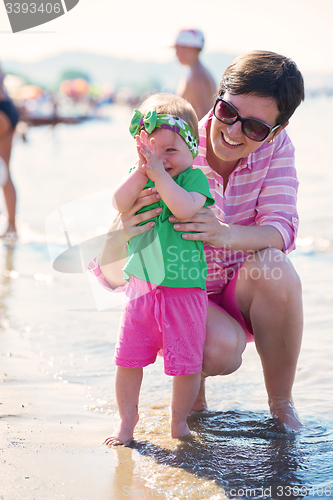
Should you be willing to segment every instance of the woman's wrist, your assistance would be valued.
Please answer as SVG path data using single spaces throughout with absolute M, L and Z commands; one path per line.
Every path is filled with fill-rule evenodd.
M 220 223 L 223 247 L 229 250 L 247 253 L 248 254 L 252 254 L 257 251 L 270 247 L 282 250 L 283 248 L 283 240 L 279 232 L 275 227 L 267 225 L 268 226 L 243 226 L 235 224 L 231 225 Z
M 219 248 L 232 249 L 232 245 L 233 241 L 232 239 L 233 235 L 232 226 L 229 225 L 225 223 L 218 221 L 218 225 L 216 234 L 214 239 L 216 239 L 217 245 L 215 245 Z

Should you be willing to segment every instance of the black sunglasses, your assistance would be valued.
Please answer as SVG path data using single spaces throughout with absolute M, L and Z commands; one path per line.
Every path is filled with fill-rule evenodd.
M 241 122 L 242 130 L 243 134 L 250 139 L 257 142 L 261 142 L 265 140 L 270 133 L 277 129 L 281 125 L 277 125 L 273 127 L 270 127 L 264 123 L 256 119 L 250 118 L 245 119 L 241 117 L 235 107 L 226 101 L 222 97 L 218 97 L 215 102 L 213 111 L 216 119 L 225 124 L 231 125 L 239 121 Z

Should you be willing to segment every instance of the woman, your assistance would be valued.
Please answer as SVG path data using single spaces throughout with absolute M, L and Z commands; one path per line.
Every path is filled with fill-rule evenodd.
M 10 175 L 9 166 L 13 138 L 16 126 L 18 122 L 19 118 L 18 112 L 6 92 L 3 82 L 5 75 L 0 68 L 0 156 L 4 161 L 7 168 L 7 180 L 3 187 L 4 194 L 8 215 L 8 223 L 6 231 L 2 236 L 7 236 L 13 239 L 16 238 L 15 212 L 16 210 L 16 192 Z
M 222 78 L 214 108 L 201 120 L 199 130 L 199 154 L 194 164 L 206 174 L 215 202 L 214 208 L 202 208 L 191 220 L 181 221 L 171 217 L 175 230 L 184 232 L 183 239 L 204 240 L 208 268 L 207 287 L 209 302 L 201 388 L 193 410 L 207 409 L 204 391 L 205 377 L 232 373 L 240 367 L 246 342 L 254 340 L 261 359 L 271 414 L 292 430 L 302 426 L 293 405 L 292 390 L 301 343 L 303 318 L 300 280 L 286 254 L 294 248 L 298 222 L 296 207 L 297 180 L 294 165 L 294 149 L 285 129 L 292 114 L 304 98 L 303 77 L 292 60 L 271 52 L 254 51 L 238 58 L 229 65 Z M 91 269 L 105 287 L 113 289 L 123 283 L 120 259 L 125 258 L 125 242 L 135 235 L 150 229 L 152 223 L 141 226 L 136 225 L 154 216 L 153 211 L 135 215 L 140 208 L 154 202 L 158 193 L 143 193 L 132 210 L 119 216 L 110 230 L 98 264 Z

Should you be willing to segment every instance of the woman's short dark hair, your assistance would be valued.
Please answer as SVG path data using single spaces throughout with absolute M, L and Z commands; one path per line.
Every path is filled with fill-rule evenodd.
M 251 94 L 263 97 L 271 97 L 275 99 L 280 113 L 277 119 L 277 124 L 285 125 L 296 109 L 304 98 L 304 83 L 303 78 L 294 61 L 286 57 L 273 52 L 256 50 L 250 52 L 238 57 L 227 67 L 221 80 L 218 92 L 221 97 L 228 91 L 232 94 L 240 94 L 247 95 Z

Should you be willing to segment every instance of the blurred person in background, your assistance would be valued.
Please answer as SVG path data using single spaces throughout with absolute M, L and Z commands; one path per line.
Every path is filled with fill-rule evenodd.
M 5 201 L 8 214 L 8 222 L 6 230 L 1 236 L 16 239 L 17 235 L 15 222 L 16 200 L 16 191 L 10 175 L 9 167 L 13 138 L 16 126 L 19 120 L 19 114 L 12 101 L 5 90 L 4 82 L 5 74 L 0 67 L 0 162 L 5 164 L 6 168 L 6 179 L 4 179 L 3 188 Z
M 178 60 L 183 65 L 189 66 L 190 72 L 186 78 L 180 80 L 177 90 L 177 94 L 189 101 L 192 105 L 196 112 L 199 120 L 210 110 L 214 102 L 217 90 L 216 84 L 212 76 L 199 60 L 200 53 L 204 45 L 204 35 L 200 30 L 196 29 L 180 30 L 176 40 L 174 46 Z

